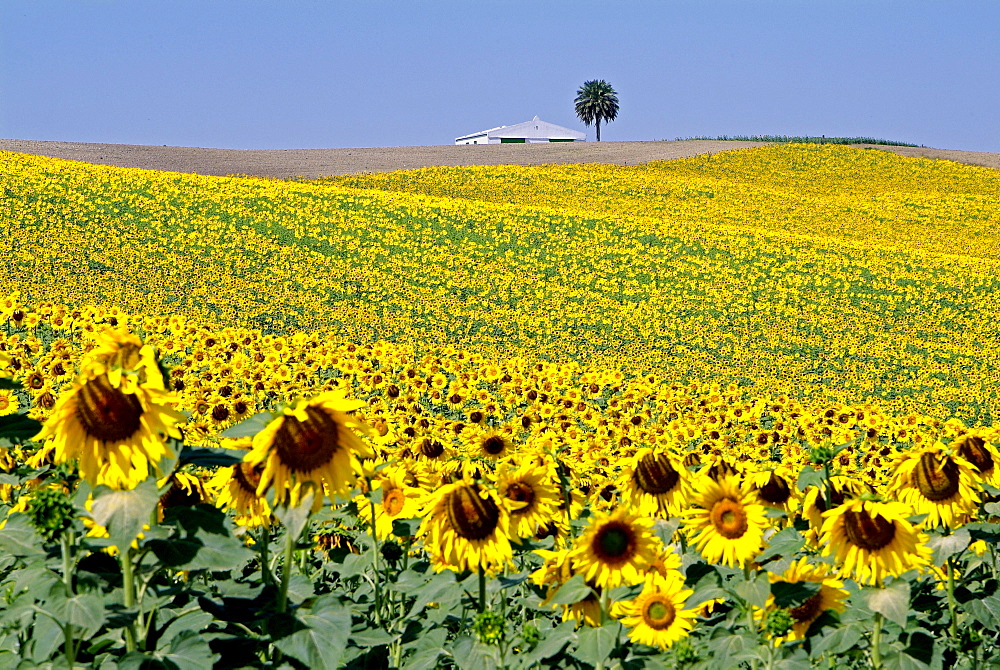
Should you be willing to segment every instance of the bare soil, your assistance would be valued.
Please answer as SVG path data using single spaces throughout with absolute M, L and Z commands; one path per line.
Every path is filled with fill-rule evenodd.
M 378 148 L 269 150 L 245 150 L 0 139 L 0 150 L 60 158 L 98 164 L 210 175 L 247 175 L 276 178 L 311 178 L 367 172 L 383 172 L 433 166 L 502 165 L 532 165 L 578 163 L 602 163 L 629 165 L 763 145 L 758 142 L 695 140 L 638 142 L 591 142 L 575 143 L 392 147 Z M 943 159 L 1000 169 L 1000 153 L 870 145 L 856 146 L 891 151 L 901 155 Z

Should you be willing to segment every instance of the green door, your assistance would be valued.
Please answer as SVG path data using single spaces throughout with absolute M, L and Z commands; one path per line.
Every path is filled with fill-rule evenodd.
M 525 143 L 525 138 L 501 138 L 501 144 L 510 143 Z

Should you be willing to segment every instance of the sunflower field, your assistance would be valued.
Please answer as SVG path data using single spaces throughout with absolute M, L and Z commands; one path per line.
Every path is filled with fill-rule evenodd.
M 0 588 L 0 666 L 29 668 L 749 668 L 1000 668 L 1000 455 L 999 340 L 1000 172 L 843 146 L 791 144 L 637 166 L 585 165 L 442 168 L 288 181 L 144 171 L 0 152 Z

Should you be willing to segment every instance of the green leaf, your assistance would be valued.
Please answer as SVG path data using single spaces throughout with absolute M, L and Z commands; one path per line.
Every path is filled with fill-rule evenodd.
M 407 538 L 415 536 L 418 529 L 422 521 L 421 517 L 411 519 L 394 519 L 392 523 L 392 532 L 396 537 Z
M 818 593 L 822 583 L 808 581 L 792 582 L 778 581 L 771 584 L 771 595 L 773 596 L 775 606 L 781 608 L 793 608 L 802 604 L 807 600 Z
M 352 623 L 350 612 L 336 600 L 334 596 L 328 594 L 317 599 L 311 610 L 300 610 L 297 615 L 297 620 L 305 627 L 275 642 L 275 646 L 285 654 L 296 659 L 311 669 L 326 670 L 333 670 L 338 667 L 350 636 Z
M 950 535 L 933 537 L 926 543 L 933 551 L 933 561 L 935 565 L 941 566 L 951 557 L 965 550 L 971 542 L 971 534 L 966 528 L 960 528 Z
M 578 634 L 578 644 L 575 656 L 582 661 L 593 664 L 606 661 L 612 652 L 617 648 L 622 628 L 620 623 L 614 622 L 597 628 L 583 627 Z
M 810 466 L 805 466 L 801 468 L 797 483 L 798 491 L 803 492 L 810 486 L 815 486 L 823 490 L 825 486 L 825 478 L 823 470 L 818 470 Z
M 584 600 L 593 594 L 593 590 L 586 583 L 582 574 L 577 574 L 561 586 L 552 597 L 549 601 L 551 605 L 569 605 L 577 603 Z
M 419 637 L 410 647 L 413 653 L 407 657 L 402 670 L 431 670 L 439 667 L 438 660 L 441 656 L 448 653 L 444 647 L 447 639 L 447 630 L 440 628 L 434 628 Z
M 765 548 L 757 558 L 757 562 L 764 562 L 769 559 L 776 556 L 791 557 L 805 545 L 805 537 L 797 530 L 793 527 L 787 527 L 772 535 L 769 539 Z
M 26 558 L 44 556 L 45 554 L 42 538 L 38 535 L 35 529 L 25 514 L 15 514 L 8 517 L 4 528 L 0 530 L 0 550 L 5 554 Z
M 882 667 L 886 670 L 927 670 L 930 666 L 913 657 L 904 651 L 899 651 L 891 649 L 882 655 Z
M 453 648 L 453 660 L 460 670 L 493 670 L 499 666 L 499 656 L 497 648 L 485 645 L 468 636 L 463 636 L 456 641 Z
M 227 570 L 239 568 L 253 558 L 254 553 L 240 540 L 236 538 L 232 523 L 225 513 L 211 505 L 201 504 L 190 508 L 181 507 L 168 509 L 161 527 L 175 527 L 175 532 L 167 539 L 149 539 L 147 545 L 162 563 L 172 568 L 183 570 Z
M 832 629 L 828 634 L 819 637 L 811 638 L 811 657 L 816 658 L 824 654 L 835 656 L 843 653 L 855 647 L 863 638 L 865 631 L 860 625 L 849 624 Z
M 0 438 L 7 438 L 20 441 L 29 440 L 39 433 L 42 428 L 42 424 L 38 421 L 29 417 L 24 414 L 11 414 L 13 415 L 0 416 Z
M 20 383 L 10 378 L 4 377 L 0 377 L 0 390 L 20 390 L 24 387 Z
M 771 591 L 768 576 L 766 572 L 760 572 L 755 574 L 751 575 L 750 580 L 745 580 L 738 583 L 735 587 L 735 591 L 740 598 L 752 605 L 762 609 L 766 606 L 767 598 Z
M 437 572 L 427 583 L 411 592 L 415 599 L 408 616 L 412 617 L 418 614 L 431 602 L 445 602 L 456 599 L 459 594 L 459 588 L 455 578 L 455 574 L 449 571 Z
M 105 622 L 105 613 L 103 599 L 95 594 L 78 594 L 67 598 L 65 583 L 60 582 L 53 586 L 42 609 L 63 625 L 68 623 L 85 633 L 83 637 L 88 638 L 96 633 Z
M 178 467 L 189 464 L 204 468 L 233 466 L 242 461 L 248 452 L 238 450 L 215 448 L 193 448 L 185 446 L 179 456 Z
M 287 505 L 281 505 L 274 508 L 274 514 L 285 527 L 287 532 L 297 539 L 302 533 L 309 520 L 310 515 L 316 489 L 310 486 L 300 500 L 300 504 L 294 507 Z
M 881 588 L 868 588 L 862 589 L 866 596 L 868 606 L 873 611 L 881 614 L 891 621 L 905 627 L 909 611 L 910 597 L 910 583 L 904 580 L 897 580 L 888 586 Z
M 994 630 L 1000 627 L 1000 599 L 995 595 L 991 595 L 980 599 L 973 599 L 966 602 L 962 605 L 963 609 L 978 622 L 985 626 Z
M 143 527 L 148 523 L 160 497 L 155 480 L 147 479 L 130 491 L 116 491 L 100 486 L 95 492 L 95 497 L 92 509 L 92 517 L 96 523 L 107 528 L 112 544 L 121 549 L 129 547 L 142 531 Z
M 262 412 L 248 418 L 220 433 L 220 437 L 235 439 L 245 437 L 253 437 L 274 419 L 274 415 L 270 412 Z
M 171 664 L 179 670 L 200 670 L 211 667 L 219 659 L 218 655 L 212 652 L 208 641 L 197 632 L 192 630 L 183 630 L 172 639 L 166 652 L 162 654 L 162 659 L 166 662 Z
M 539 661 L 551 658 L 563 651 L 567 645 L 578 640 L 575 630 L 575 622 L 569 621 L 560 624 L 554 628 L 542 632 L 542 637 L 535 649 L 530 652 L 530 658 Z

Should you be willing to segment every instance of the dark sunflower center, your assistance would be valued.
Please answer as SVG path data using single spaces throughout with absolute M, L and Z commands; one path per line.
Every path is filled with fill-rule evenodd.
M 959 455 L 967 460 L 981 473 L 989 473 L 995 465 L 992 456 L 985 448 L 985 442 L 983 438 L 976 436 L 969 436 L 960 443 L 958 451 Z
M 505 441 L 499 436 L 494 435 L 489 437 L 483 441 L 483 450 L 488 454 L 494 456 L 502 454 L 506 447 Z
M 921 493 L 928 499 L 935 502 L 945 500 L 955 495 L 959 489 L 959 472 L 958 465 L 949 458 L 943 463 L 939 464 L 934 454 L 929 452 L 922 455 L 918 464 L 914 471 L 914 479 Z
M 509 484 L 506 490 L 505 494 L 507 498 L 516 502 L 521 502 L 526 503 L 525 507 L 515 511 L 514 513 L 522 513 L 528 510 L 534 500 L 535 496 L 533 488 L 525 482 L 517 481 Z
M 814 620 L 820 614 L 822 601 L 822 597 L 820 593 L 816 593 L 798 606 L 789 610 L 789 614 L 798 622 L 808 622 Z
M 458 535 L 469 540 L 483 540 L 492 534 L 499 522 L 499 509 L 491 498 L 484 499 L 479 494 L 477 490 L 470 486 L 464 485 L 450 493 L 446 500 L 446 508 L 450 524 Z
M 444 450 L 444 447 L 441 442 L 428 438 L 424 438 L 419 445 L 420 452 L 426 457 L 431 459 L 436 458 L 443 454 Z
M 633 473 L 633 479 L 636 485 L 644 492 L 653 495 L 663 494 L 672 490 L 678 483 L 680 476 L 665 455 L 651 453 L 644 456 L 638 463 Z
M 711 522 L 719 534 L 728 539 L 740 539 L 747 531 L 749 526 L 746 512 L 742 504 L 729 498 L 724 498 L 714 504 L 710 514 Z
M 76 408 L 76 417 L 87 434 L 103 442 L 116 442 L 128 439 L 140 430 L 143 407 L 135 394 L 127 394 L 112 386 L 106 374 L 86 382 L 79 392 L 79 398 Z
M 724 461 L 720 460 L 709 467 L 708 472 L 709 477 L 716 481 L 720 480 L 721 478 L 735 474 L 735 470 L 731 465 Z
M 787 482 L 781 477 L 772 472 L 768 482 L 762 487 L 758 491 L 759 496 L 768 503 L 775 505 L 782 505 L 786 503 L 791 495 L 791 491 Z
M 676 613 L 673 603 L 665 596 L 659 594 L 654 596 L 646 604 L 642 612 L 642 618 L 644 623 L 655 630 L 664 630 L 670 627 L 675 619 Z
M 193 506 L 202 502 L 201 497 L 196 488 L 189 490 L 174 481 L 170 489 L 160 498 L 160 503 L 164 509 L 182 506 Z
M 386 513 L 390 516 L 395 516 L 399 514 L 403 508 L 405 501 L 405 496 L 402 489 L 394 488 L 384 492 L 382 505 Z
M 844 529 L 849 541 L 856 546 L 871 551 L 876 551 L 888 545 L 893 541 L 895 534 L 895 526 L 893 522 L 877 515 L 873 517 L 864 511 L 858 512 L 848 510 L 844 514 Z
M 298 472 L 309 472 L 328 463 L 339 448 L 339 428 L 335 419 L 321 409 L 308 406 L 305 411 L 307 416 L 306 421 L 301 421 L 293 416 L 285 416 L 274 437 L 274 444 L 281 462 L 292 470 Z
M 636 548 L 636 537 L 633 529 L 626 524 L 618 521 L 612 521 L 603 525 L 597 532 L 592 544 L 593 551 L 600 561 L 606 563 L 624 563 L 634 555 Z
M 211 414 L 213 419 L 220 422 L 225 420 L 229 418 L 230 412 L 228 407 L 224 405 L 216 405 L 212 410 Z
M 255 467 L 248 463 L 242 462 L 234 468 L 233 477 L 237 482 L 239 486 L 248 492 L 255 495 L 260 482 L 262 470 L 261 466 Z

